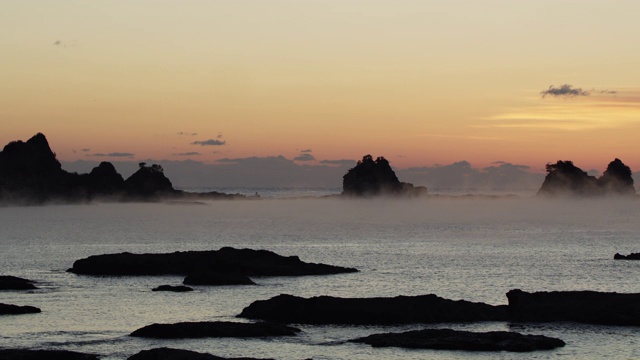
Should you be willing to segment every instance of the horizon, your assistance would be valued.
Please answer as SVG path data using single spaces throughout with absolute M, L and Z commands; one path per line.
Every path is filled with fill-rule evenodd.
M 467 161 L 480 169 L 502 162 L 538 169 L 558 160 L 570 160 L 583 169 L 602 171 L 613 158 L 620 158 L 633 169 L 640 169 L 640 144 L 634 139 L 640 128 L 640 75 L 636 70 L 640 55 L 632 35 L 640 32 L 640 25 L 634 15 L 640 11 L 640 3 L 625 1 L 613 5 L 600 1 L 539 1 L 535 3 L 414 1 L 388 2 L 330 1 L 298 3 L 284 0 L 262 3 L 170 1 L 152 5 L 144 1 L 117 3 L 99 0 L 89 3 L 65 0 L 54 3 L 40 1 L 38 7 L 12 0 L 0 3 L 0 54 L 5 61 L 0 73 L 0 116 L 4 123 L 0 143 L 27 138 L 40 131 L 48 135 L 61 161 L 142 159 L 192 160 L 214 165 L 227 160 L 284 156 L 300 166 L 359 159 L 365 154 L 387 157 L 398 170 Z

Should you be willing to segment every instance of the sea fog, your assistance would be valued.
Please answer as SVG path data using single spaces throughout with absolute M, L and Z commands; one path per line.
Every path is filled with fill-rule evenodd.
M 346 339 L 371 333 L 421 327 L 359 327 L 301 326 L 305 334 L 295 338 L 270 340 L 236 340 L 222 339 L 167 341 L 134 339 L 127 336 L 132 330 L 156 322 L 219 320 L 239 321 L 233 317 L 252 302 L 284 293 L 307 297 L 321 295 L 359 297 L 434 294 L 447 298 L 506 305 L 506 291 L 517 288 L 527 291 L 578 290 L 640 292 L 640 262 L 612 261 L 614 253 L 639 252 L 640 204 L 637 200 L 555 200 L 526 197 L 431 197 L 412 199 L 262 199 L 184 203 L 152 203 L 69 205 L 0 208 L 0 268 L 3 274 L 25 277 L 38 281 L 40 291 L 0 293 L 0 302 L 41 307 L 42 314 L 0 317 L 0 347 L 59 348 L 102 354 L 107 359 L 122 359 L 144 349 L 163 346 L 183 348 L 225 356 L 248 356 L 283 359 L 428 359 L 494 359 L 496 354 L 425 350 L 375 349 L 366 345 L 344 344 Z M 302 260 L 359 268 L 358 273 L 329 276 L 257 278 L 258 287 L 199 287 L 191 294 L 157 294 L 149 289 L 162 284 L 180 284 L 180 277 L 87 277 L 66 273 L 74 260 L 94 254 L 121 252 L 162 252 L 217 249 L 224 246 L 271 250 L 283 255 L 298 255 Z M 542 359 L 566 354 L 574 358 L 631 358 L 639 355 L 633 328 L 592 326 L 569 324 L 525 324 L 487 323 L 479 324 L 432 324 L 423 327 L 450 327 L 482 331 L 499 329 L 556 336 L 568 342 L 565 348 L 534 353 L 526 357 Z M 499 358 L 518 358 L 517 354 L 500 353 Z

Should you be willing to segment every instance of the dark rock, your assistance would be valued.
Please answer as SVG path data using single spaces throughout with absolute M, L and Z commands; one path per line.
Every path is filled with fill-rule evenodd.
M 362 160 L 358 162 L 356 166 L 348 171 L 343 177 L 343 195 L 360 196 L 393 195 L 413 196 L 426 195 L 427 191 L 426 187 L 414 187 L 412 184 L 400 182 L 395 173 L 391 168 L 389 162 L 383 157 L 379 157 L 374 161 L 371 155 L 365 155 Z
M 41 311 L 39 308 L 31 306 L 20 306 L 0 303 L 0 315 L 14 315 L 34 313 L 40 313 Z
M 119 276 L 128 275 L 186 275 L 202 273 L 238 273 L 250 276 L 287 276 L 320 275 L 356 272 L 356 269 L 328 265 L 302 262 L 297 256 L 282 256 L 268 250 L 237 249 L 225 247 L 219 250 L 205 251 L 193 251 L 156 254 L 138 254 L 126 253 L 97 255 L 75 261 L 72 268 L 68 271 L 78 274 L 93 275 L 114 275 Z
M 140 168 L 126 180 L 124 183 L 127 194 L 131 197 L 138 197 L 148 199 L 153 199 L 158 197 L 175 195 L 176 191 L 173 187 L 170 180 L 165 176 L 163 168 L 159 165 L 155 164 L 147 167 L 145 163 L 140 163 Z
M 624 255 L 617 253 L 614 255 L 614 259 L 617 260 L 640 260 L 640 253 L 632 253 L 628 255 Z
M 554 164 L 546 164 L 547 175 L 537 195 L 550 196 L 584 196 L 588 197 L 608 195 L 609 196 L 631 196 L 635 195 L 635 188 L 631 169 L 617 158 L 608 165 L 607 169 L 600 178 L 592 177 L 569 161 L 558 161 Z
M 151 290 L 154 291 L 159 291 L 180 292 L 186 292 L 193 291 L 193 289 L 187 286 L 183 286 L 181 285 L 177 286 L 167 285 L 161 285 Z
M 162 347 L 164 348 L 157 348 L 148 350 L 144 350 L 128 358 L 128 360 L 262 360 L 260 359 L 243 357 L 241 358 L 226 358 L 215 356 L 214 355 L 187 350 L 177 349 Z M 263 360 L 272 360 L 270 359 L 261 359 Z
M 112 163 L 106 162 L 101 162 L 98 166 L 92 169 L 92 170 L 86 177 L 87 186 L 91 194 L 107 196 L 117 194 L 121 194 L 125 189 L 125 183 L 123 178 L 116 170 Z
M 309 324 L 383 325 L 417 323 L 492 321 L 506 321 L 506 306 L 494 306 L 482 303 L 477 303 L 461 300 L 455 301 L 442 298 L 435 295 L 407 296 L 399 296 L 392 298 L 340 298 L 325 296 L 305 298 L 282 294 L 267 300 L 255 301 L 243 310 L 238 317 L 288 323 Z
M 0 349 L 0 360 L 41 360 L 45 359 L 50 360 L 97 360 L 100 358 L 96 355 L 64 350 L 38 350 L 16 349 Z
M 290 336 L 296 335 L 300 331 L 299 329 L 283 325 L 263 322 L 253 323 L 217 322 L 183 322 L 172 324 L 152 324 L 136 330 L 129 335 L 135 337 L 171 339 L 180 338 L 226 337 L 248 338 L 253 337 Z
M 427 329 L 398 333 L 388 333 L 376 334 L 352 340 L 351 342 L 365 343 L 377 347 L 397 347 L 417 349 L 457 350 L 472 351 L 496 351 L 527 352 L 539 350 L 548 350 L 564 346 L 565 342 L 559 339 L 538 335 L 525 335 L 512 332 L 498 331 L 479 333 L 480 332 L 459 331 L 448 329 Z
M 640 293 L 632 293 L 626 294 L 589 291 L 571 291 L 541 292 L 529 293 L 516 289 L 508 292 L 507 297 L 509 302 L 508 309 L 510 320 L 524 322 L 542 322 L 569 321 L 592 324 L 613 325 L 640 326 Z
M 26 279 L 13 276 L 0 276 L 0 290 L 23 290 L 38 289 L 34 284 L 33 286 L 33 281 Z
M 235 285 L 255 285 L 255 283 L 248 277 L 242 274 L 236 273 L 213 273 L 209 274 L 200 274 L 190 275 L 185 278 L 183 282 L 186 285 L 207 285 L 212 286 Z

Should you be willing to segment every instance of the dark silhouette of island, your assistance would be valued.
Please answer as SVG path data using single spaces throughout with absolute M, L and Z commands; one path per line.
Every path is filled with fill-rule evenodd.
M 327 324 L 364 325 L 385 325 L 423 323 L 495 321 L 506 321 L 507 310 L 505 305 L 498 306 L 461 300 L 457 301 L 442 298 L 432 294 L 428 295 L 367 298 L 343 298 L 327 296 L 305 298 L 284 294 L 272 298 L 253 302 L 240 313 L 237 317 L 285 323 L 322 325 Z
M 129 357 L 128 360 L 274 360 L 272 359 L 261 359 L 245 357 L 239 358 L 225 358 L 205 353 L 201 353 L 189 350 L 161 347 L 163 348 L 156 348 L 148 350 L 143 350 L 136 354 Z
M 640 253 L 631 253 L 628 255 L 624 255 L 617 253 L 614 255 L 614 259 L 617 260 L 640 260 Z
M 160 291 L 175 292 L 189 292 L 194 290 L 190 287 L 182 285 L 172 286 L 174 285 L 161 285 L 157 287 L 152 289 L 152 291 L 156 292 Z
M 295 328 L 280 324 L 263 322 L 251 323 L 230 322 L 218 321 L 208 322 L 184 322 L 169 324 L 152 324 L 136 330 L 129 335 L 135 337 L 169 339 L 198 338 L 209 337 L 234 337 L 238 338 L 261 337 L 284 336 L 293 336 L 302 330 Z
M 620 160 L 616 158 L 615 160 L 609 163 L 606 170 L 600 178 L 588 175 L 587 173 L 574 165 L 572 161 L 558 161 L 553 164 L 547 164 L 546 167 L 547 174 L 543 183 L 537 194 L 541 196 L 572 196 L 585 197 L 608 196 L 617 196 L 624 197 L 636 195 L 631 169 Z
M 0 359 L 5 360 L 40 360 L 44 359 L 51 360 L 98 360 L 99 356 L 92 354 L 83 353 L 65 350 L 40 350 L 18 349 L 0 349 Z
M 383 157 L 379 157 L 375 160 L 369 155 L 365 155 L 362 160 L 358 161 L 356 166 L 348 171 L 343 177 L 343 190 L 342 194 L 348 196 L 377 196 L 381 195 L 404 196 L 416 196 L 427 195 L 427 188 L 422 186 L 414 187 L 414 185 L 409 183 L 400 182 L 391 167 L 388 161 Z
M 416 349 L 454 350 L 473 351 L 494 351 L 527 352 L 552 349 L 565 346 L 565 342 L 559 339 L 540 335 L 524 335 L 519 333 L 503 331 L 481 332 L 475 332 L 446 329 L 425 329 L 396 333 L 381 333 L 351 340 L 349 342 L 364 343 L 377 347 L 398 347 Z
M 4 275 L 0 277 L 0 290 L 28 290 L 37 289 L 32 280 L 22 278 L 13 276 Z
M 0 303 L 0 315 L 15 315 L 35 313 L 40 313 L 41 311 L 39 308 L 31 306 L 21 306 L 9 304 Z
M 192 193 L 174 189 L 171 182 L 164 174 L 162 166 L 154 164 L 139 163 L 140 168 L 125 181 L 110 162 L 102 162 L 88 174 L 70 173 L 62 169 L 60 162 L 56 159 L 56 155 L 51 149 L 45 135 L 38 133 L 25 142 L 21 141 L 13 141 L 6 145 L 0 153 L 0 202 L 22 204 L 41 204 L 51 202 L 83 202 L 95 200 L 106 201 L 153 201 L 166 200 L 229 199 L 246 198 L 238 194 L 226 194 L 218 192 Z

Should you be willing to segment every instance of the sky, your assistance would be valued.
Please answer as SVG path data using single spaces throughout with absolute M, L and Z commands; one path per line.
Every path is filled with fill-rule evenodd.
M 1 0 L 0 9 L 0 144 L 26 139 L 42 131 L 61 162 L 157 159 L 169 161 L 194 161 L 212 165 L 282 157 L 299 165 L 310 166 L 359 160 L 366 153 L 387 158 L 395 169 L 441 166 L 465 161 L 480 169 L 504 162 L 528 167 L 533 172 L 543 172 L 545 163 L 571 159 L 580 168 L 602 170 L 617 156 L 634 170 L 640 169 L 640 41 L 640 2 L 635 0 L 439 1 L 317 0 L 223 1 L 185 0 L 75 1 Z

